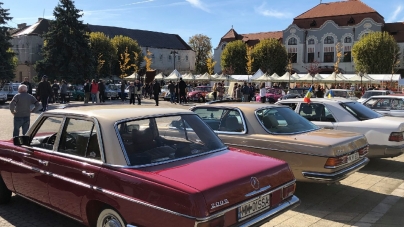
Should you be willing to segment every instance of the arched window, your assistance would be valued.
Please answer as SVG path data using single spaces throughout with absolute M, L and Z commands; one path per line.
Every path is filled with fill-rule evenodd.
M 226 46 L 226 44 L 224 44 L 221 46 L 221 50 L 224 50 Z
M 334 44 L 334 38 L 331 36 L 327 36 L 324 40 L 324 44 Z
M 309 39 L 308 41 L 308 45 L 314 45 L 315 43 L 314 39 Z
M 288 40 L 288 45 L 297 45 L 297 41 L 296 38 L 293 37 Z
M 349 37 L 345 37 L 344 42 L 345 43 L 352 43 L 352 38 L 348 36 Z
M 188 55 L 185 56 L 186 61 L 188 61 Z

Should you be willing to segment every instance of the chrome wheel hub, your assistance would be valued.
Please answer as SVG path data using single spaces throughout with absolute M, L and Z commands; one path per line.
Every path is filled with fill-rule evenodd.
M 103 226 L 104 227 L 123 227 L 120 222 L 115 218 L 117 217 L 112 216 L 108 216 L 104 219 Z

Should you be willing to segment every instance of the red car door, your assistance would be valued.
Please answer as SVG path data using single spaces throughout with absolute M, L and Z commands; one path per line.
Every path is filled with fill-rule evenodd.
M 17 193 L 23 196 L 41 203 L 45 205 L 49 205 L 49 199 L 47 185 L 49 178 L 49 158 L 53 151 L 55 141 L 60 129 L 60 126 L 63 121 L 63 117 L 58 118 L 56 117 L 43 117 L 43 120 L 37 126 L 33 132 L 31 138 L 30 146 L 18 147 L 15 148 L 12 158 L 12 163 L 15 169 L 12 172 L 12 178 L 14 187 Z
M 50 204 L 55 208 L 73 218 L 80 220 L 83 212 L 81 204 L 83 197 L 94 193 L 91 188 L 95 184 L 98 172 L 102 164 L 98 139 L 97 130 L 92 120 L 67 118 L 60 137 L 57 150 L 53 156 L 49 159 L 49 171 L 53 174 L 49 181 L 49 189 Z

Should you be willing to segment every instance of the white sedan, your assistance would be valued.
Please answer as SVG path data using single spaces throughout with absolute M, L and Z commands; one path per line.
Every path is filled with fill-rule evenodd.
M 404 96 L 400 95 L 382 95 L 380 96 L 373 96 L 364 101 L 363 104 L 364 105 L 383 115 L 388 116 L 400 117 L 404 117 Z
M 311 99 L 310 104 L 304 102 L 302 98 L 279 100 L 277 104 L 290 106 L 294 111 L 319 126 L 328 129 L 335 129 L 353 132 L 358 132 L 365 135 L 370 145 L 368 157 L 375 158 L 395 157 L 401 155 L 404 150 L 404 119 L 395 117 L 384 116 L 372 110 L 358 102 L 342 98 L 317 98 Z

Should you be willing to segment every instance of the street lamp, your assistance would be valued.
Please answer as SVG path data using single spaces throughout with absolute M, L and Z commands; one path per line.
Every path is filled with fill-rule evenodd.
M 170 54 L 171 55 L 175 58 L 173 59 L 174 61 L 174 71 L 176 69 L 175 65 L 176 57 L 179 53 L 178 52 L 174 50 L 175 51 L 171 51 Z

